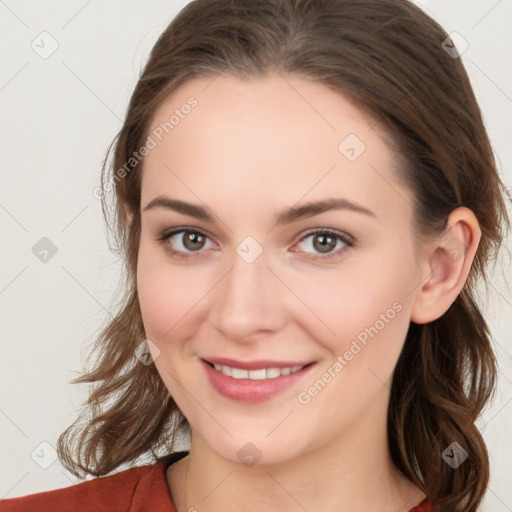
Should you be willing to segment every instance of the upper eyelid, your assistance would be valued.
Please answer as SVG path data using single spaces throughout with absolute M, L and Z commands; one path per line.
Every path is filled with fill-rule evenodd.
M 177 234 L 188 232 L 196 232 L 201 234 L 212 240 L 212 236 L 206 231 L 202 229 L 198 228 L 194 228 L 190 226 L 171 228 L 163 231 L 160 236 L 158 236 L 157 240 L 161 240 L 173 236 Z

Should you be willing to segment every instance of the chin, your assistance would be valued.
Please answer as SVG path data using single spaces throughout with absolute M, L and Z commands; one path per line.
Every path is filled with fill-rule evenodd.
M 218 439 L 208 440 L 209 447 L 219 456 L 230 462 L 249 468 L 261 466 L 285 464 L 305 453 L 305 447 L 302 447 L 303 439 L 296 440 L 287 435 L 286 443 L 283 436 L 276 436 L 271 440 L 272 435 L 266 438 L 263 436 L 258 437 L 249 435 L 243 438 L 239 437 L 234 439 L 226 435 L 226 437 L 220 445 Z

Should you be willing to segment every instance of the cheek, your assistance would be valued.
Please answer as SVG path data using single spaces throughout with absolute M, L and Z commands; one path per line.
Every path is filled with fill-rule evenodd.
M 160 247 L 149 247 L 148 243 L 142 242 L 139 251 L 137 271 L 137 288 L 142 317 L 147 336 L 158 345 L 162 345 L 168 340 L 186 339 L 193 324 L 197 326 L 198 317 L 201 313 L 203 301 L 212 285 L 201 270 L 192 266 L 170 263 L 169 258 Z M 168 348 L 161 346 L 160 349 Z
M 294 290 L 308 307 L 300 309 L 303 313 L 294 317 L 311 339 L 317 340 L 322 346 L 330 352 L 332 358 L 345 354 L 350 367 L 374 367 L 387 374 L 391 371 L 397 360 L 409 326 L 412 296 L 411 291 L 415 285 L 415 269 L 413 256 L 405 251 L 398 255 L 391 244 L 388 250 L 380 249 L 378 254 L 356 260 L 351 260 L 350 268 L 344 267 L 338 272 L 299 279 Z
M 342 350 L 348 341 L 357 338 L 363 343 L 368 336 L 367 330 L 374 326 L 380 331 L 390 331 L 389 326 L 394 323 L 404 309 L 404 304 L 406 284 L 397 276 L 373 274 L 365 269 L 360 271 L 351 268 L 351 272 L 344 272 L 337 275 L 332 274 L 329 278 L 317 278 L 304 284 L 304 288 L 298 287 L 294 290 L 307 306 L 301 308 L 302 314 L 296 316 L 297 321 L 302 324 L 304 329 L 311 332 L 312 339 L 322 339 L 334 349 Z
M 180 286 L 176 279 L 180 275 L 172 275 L 170 267 L 165 264 L 158 248 L 149 247 L 147 242 L 142 241 L 139 250 L 137 272 L 137 288 L 140 307 L 147 336 L 158 344 L 158 343 L 173 326 L 175 322 L 176 311 L 180 309 L 178 297 L 176 291 Z
M 373 401 L 391 386 L 391 378 L 405 340 L 409 324 L 409 305 L 406 299 L 407 277 L 398 270 L 394 273 L 358 272 L 353 269 L 345 279 L 338 280 L 336 287 L 331 283 L 321 294 L 318 290 L 307 297 L 319 307 L 314 312 L 328 325 L 329 329 L 316 318 L 310 321 L 302 320 L 302 330 L 306 329 L 310 336 L 326 349 L 325 361 L 310 381 L 303 386 L 301 400 L 311 400 L 311 411 L 315 408 L 324 425 L 332 425 L 331 435 L 335 436 L 341 422 L 349 422 L 363 415 Z M 327 390 L 316 394 L 315 389 L 323 389 Z M 333 407 L 336 402 L 340 407 Z

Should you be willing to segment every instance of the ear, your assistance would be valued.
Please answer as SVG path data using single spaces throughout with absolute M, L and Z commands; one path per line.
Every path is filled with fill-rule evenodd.
M 421 283 L 416 292 L 411 313 L 411 321 L 418 324 L 424 324 L 435 320 L 442 316 L 456 299 L 463 287 L 466 281 L 481 238 L 481 232 L 477 218 L 472 211 L 464 207 L 460 207 L 451 212 L 445 230 L 435 241 L 428 244 L 419 267 L 421 271 Z
M 128 224 L 131 224 L 133 219 L 133 212 L 130 206 L 126 203 L 124 203 L 124 208 L 125 216 L 127 220 Z

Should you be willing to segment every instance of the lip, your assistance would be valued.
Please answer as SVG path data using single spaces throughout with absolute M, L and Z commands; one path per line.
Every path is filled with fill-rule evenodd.
M 274 397 L 295 385 L 316 367 L 316 362 L 305 362 L 306 367 L 292 374 L 264 380 L 238 379 L 228 376 L 216 370 L 205 360 L 201 359 L 200 361 L 212 386 L 218 393 L 227 398 L 233 400 L 246 403 L 261 403 Z M 282 363 L 278 366 L 276 361 L 255 361 L 244 363 L 246 366 L 240 366 L 241 362 L 228 359 L 211 358 L 207 361 L 217 364 L 223 364 L 249 370 L 265 367 L 273 367 L 302 366 L 302 364 L 286 363 Z M 230 363 L 219 363 L 216 361 L 230 361 Z M 253 366 L 250 368 L 247 367 L 249 365 Z
M 218 364 L 242 369 L 249 370 L 253 370 L 267 368 L 284 368 L 289 367 L 304 366 L 313 362 L 314 361 L 300 361 L 296 362 L 284 361 L 260 360 L 249 361 L 245 362 L 227 358 L 210 357 L 206 357 L 202 359 L 213 364 Z

